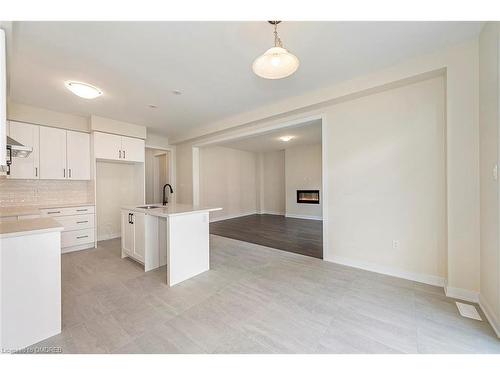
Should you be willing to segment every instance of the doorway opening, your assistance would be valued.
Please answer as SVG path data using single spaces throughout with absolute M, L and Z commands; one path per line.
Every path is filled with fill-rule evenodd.
M 322 259 L 323 255 L 323 198 L 323 162 L 322 139 L 322 118 L 316 118 L 296 122 L 290 125 L 201 145 L 195 148 L 193 154 L 196 158 L 194 193 L 202 206 L 223 207 L 222 211 L 211 213 L 210 233 L 217 235 Z
M 153 148 L 146 148 L 145 155 L 145 196 L 146 204 L 161 204 L 163 197 L 163 186 L 168 183 L 172 185 L 172 173 L 171 166 L 172 162 L 171 158 L 171 154 L 169 150 L 165 150 Z M 166 194 L 169 194 L 168 189 Z M 169 201 L 172 201 L 170 197 Z

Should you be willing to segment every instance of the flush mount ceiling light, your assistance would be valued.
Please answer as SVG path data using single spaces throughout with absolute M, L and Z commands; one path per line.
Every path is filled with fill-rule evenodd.
M 269 49 L 255 60 L 252 66 L 254 73 L 259 76 L 266 79 L 279 79 L 287 77 L 294 73 L 299 68 L 299 61 L 297 57 L 286 50 L 283 46 L 282 42 L 277 33 L 277 25 L 282 21 L 267 21 L 274 26 L 274 47 Z
M 280 141 L 287 142 L 294 138 L 293 136 L 283 136 L 278 139 L 282 140 Z
M 80 97 L 87 99 L 93 99 L 97 97 L 102 95 L 102 91 L 98 88 L 92 85 L 80 82 L 70 81 L 66 81 L 65 85 L 71 92 Z

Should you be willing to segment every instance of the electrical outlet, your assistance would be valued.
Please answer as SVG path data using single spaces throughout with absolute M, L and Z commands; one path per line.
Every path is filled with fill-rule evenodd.
M 394 240 L 393 239 L 392 244 L 393 249 L 398 249 L 400 246 L 400 241 L 398 240 Z
M 499 165 L 495 164 L 492 170 L 492 176 L 495 181 L 499 180 L 498 179 L 498 166 Z

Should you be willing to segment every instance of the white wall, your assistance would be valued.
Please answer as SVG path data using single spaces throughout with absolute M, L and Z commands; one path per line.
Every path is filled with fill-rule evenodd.
M 259 207 L 259 213 L 283 215 L 285 214 L 285 154 L 284 150 L 280 150 L 276 151 L 272 151 L 259 153 L 259 161 L 258 166 L 259 180 L 260 184 L 258 193 Z
M 411 274 L 428 275 L 430 280 L 445 280 L 447 275 L 446 254 L 446 208 L 444 78 L 440 77 L 339 104 L 329 112 L 328 118 L 332 125 L 326 133 L 330 150 L 327 163 L 330 171 L 327 183 L 335 192 L 330 202 L 331 212 L 327 229 L 332 235 L 332 246 L 336 249 L 334 259 L 343 263 L 365 265 L 402 271 Z M 397 248 L 393 248 L 393 240 L 399 241 Z
M 121 231 L 120 212 L 120 208 L 125 205 L 142 204 L 144 199 L 144 184 L 141 182 L 144 178 L 144 168 L 142 164 L 132 164 L 98 161 L 96 164 L 96 196 L 97 218 L 97 233 L 99 241 L 120 236 Z
M 128 123 L 121 121 L 116 120 L 93 115 L 90 118 L 90 129 L 93 131 L 97 131 L 127 136 L 139 138 L 146 139 L 147 131 L 145 126 Z
M 211 213 L 211 220 L 257 213 L 257 156 L 255 153 L 222 147 L 207 147 L 200 149 L 200 205 L 207 205 L 224 208 L 223 210 Z
M 481 203 L 480 207 L 481 219 L 480 284 L 480 300 L 481 306 L 488 316 L 492 325 L 500 336 L 500 277 L 499 216 L 499 189 L 498 180 L 494 178 L 494 169 L 498 162 L 499 152 L 499 99 L 499 63 L 499 23 L 488 23 L 484 27 L 480 36 L 479 52 L 480 104 L 479 120 L 480 128 L 480 171 Z
M 89 120 L 87 117 L 74 115 L 66 113 L 58 112 L 37 107 L 31 106 L 16 102 L 10 101 L 9 100 L 7 109 L 8 115 L 8 119 L 23 122 L 60 128 L 89 132 L 90 130 Z
M 321 144 L 315 145 L 308 145 L 286 148 L 285 153 L 286 199 L 286 216 L 297 217 L 322 219 L 322 151 Z M 297 203 L 296 190 L 320 190 L 320 204 L 303 204 Z
M 418 56 L 385 69 L 307 94 L 232 117 L 200 128 L 194 136 L 203 137 L 177 144 L 179 171 L 178 175 L 179 195 L 183 202 L 191 202 L 193 190 L 192 146 L 225 138 L 267 130 L 285 123 L 294 123 L 315 116 L 323 116 L 323 129 L 330 129 L 335 125 L 329 118 L 336 105 L 342 102 L 413 82 L 441 74 L 446 74 L 446 122 L 447 230 L 447 291 L 474 297 L 479 291 L 479 239 L 480 235 L 479 194 L 479 141 L 478 110 L 478 40 L 473 40 L 456 46 L 430 54 Z M 334 186 L 326 186 L 323 196 L 323 223 L 329 223 L 331 214 L 336 210 L 330 202 L 337 194 Z M 324 260 L 333 262 L 337 249 L 330 240 L 329 231 L 325 230 Z M 332 138 L 323 141 L 324 157 L 330 158 Z M 341 223 L 332 223 L 333 232 L 339 231 Z M 329 166 L 325 174 L 332 173 Z

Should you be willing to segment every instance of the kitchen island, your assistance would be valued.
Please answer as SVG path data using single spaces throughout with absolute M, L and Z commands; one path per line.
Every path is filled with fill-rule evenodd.
M 0 346 L 3 352 L 11 352 L 24 348 L 61 332 L 61 233 L 63 226 L 52 218 L 37 218 L 17 221 L 0 222 Z
M 167 271 L 167 285 L 172 286 L 201 273 L 209 270 L 209 212 L 223 209 L 180 204 L 168 204 L 164 206 L 160 204 L 146 206 L 126 206 L 121 209 L 121 238 L 122 258 L 129 257 L 143 264 L 145 272 L 166 265 Z

